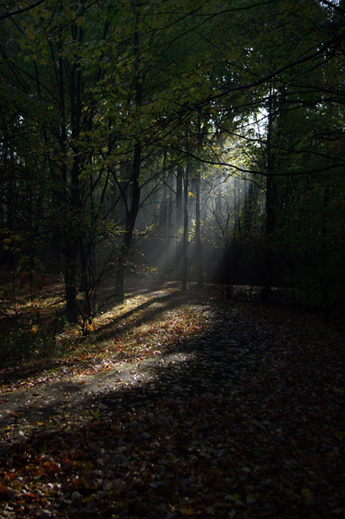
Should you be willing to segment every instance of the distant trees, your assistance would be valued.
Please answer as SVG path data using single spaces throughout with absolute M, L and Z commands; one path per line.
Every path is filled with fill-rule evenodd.
M 290 12 L 283 10 L 279 16 L 274 15 L 273 20 L 279 20 L 284 30 L 284 34 L 275 33 L 277 44 L 269 46 L 265 61 L 267 69 L 273 64 L 273 72 L 285 68 L 283 73 L 273 73 L 272 78 L 257 89 L 255 99 L 257 110 L 252 122 L 262 119 L 255 133 L 245 133 L 247 152 L 250 157 L 246 176 L 253 179 L 260 187 L 265 198 L 265 212 L 260 233 L 264 237 L 261 262 L 266 274 L 262 273 L 261 281 L 268 293 L 271 285 L 275 283 L 289 283 L 302 291 L 307 298 L 322 303 L 327 319 L 335 304 L 344 298 L 344 279 L 338 268 L 344 259 L 340 226 L 336 222 L 343 219 L 342 203 L 343 189 L 342 158 L 338 152 L 344 137 L 343 128 L 343 82 L 332 77 L 334 73 L 337 78 L 341 77 L 343 66 L 343 34 L 340 29 L 344 22 L 344 13 L 338 5 L 327 3 L 327 8 L 319 4 L 310 3 Z M 244 205 L 243 217 L 248 225 L 253 217 L 248 215 L 248 204 Z M 288 39 L 284 36 L 290 19 L 294 20 L 295 28 L 290 27 Z M 334 212 L 330 209 L 329 192 L 331 192 Z M 294 41 L 294 52 L 286 54 Z M 284 65 L 284 56 L 288 56 L 290 63 Z M 260 58 L 264 59 L 264 53 L 260 51 Z

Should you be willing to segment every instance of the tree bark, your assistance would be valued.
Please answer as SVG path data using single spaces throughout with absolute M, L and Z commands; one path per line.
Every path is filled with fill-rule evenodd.
M 136 219 L 138 213 L 140 202 L 140 193 L 139 178 L 141 162 L 141 146 L 139 142 L 135 144 L 132 174 L 132 187 L 131 206 L 127 213 L 126 219 L 125 230 L 117 263 L 115 294 L 116 300 L 121 303 L 124 299 L 124 287 L 127 262 L 133 235 Z
M 124 288 L 127 263 L 135 225 L 140 203 L 140 188 L 139 181 L 141 164 L 142 146 L 138 139 L 134 146 L 134 152 L 132 168 L 131 183 L 131 204 L 130 209 L 128 203 L 125 204 L 126 210 L 126 215 L 125 230 L 119 256 L 117 262 L 116 282 L 115 289 L 115 298 L 120 302 L 124 300 Z M 138 107 L 142 101 L 142 80 L 140 76 L 140 37 L 138 29 L 139 15 L 137 13 L 136 22 L 136 28 L 134 32 L 134 44 L 135 66 L 134 74 L 135 96 L 135 102 Z
M 276 229 L 276 216 L 277 190 L 276 181 L 273 176 L 274 164 L 274 154 L 272 149 L 273 127 L 273 120 L 274 116 L 273 111 L 274 98 L 272 93 L 269 98 L 268 111 L 267 151 L 267 172 L 266 195 L 266 237 L 267 241 L 266 260 L 266 268 L 267 276 L 264 290 L 262 292 L 262 300 L 265 302 L 271 290 L 274 265 L 274 253 L 272 241 L 274 233 Z
M 195 232 L 196 230 L 196 265 L 197 283 L 197 287 L 203 287 L 203 253 L 201 237 L 201 226 L 200 203 L 200 171 L 198 171 L 197 176 L 195 180 L 195 203 L 196 203 L 195 207 L 196 227 Z
M 70 243 L 65 246 L 64 254 L 65 260 L 65 286 L 66 308 L 66 316 L 67 322 L 75 324 L 77 322 L 78 314 L 77 316 L 76 295 L 76 249 L 73 243 Z
M 177 277 L 180 278 L 181 267 L 182 243 L 179 237 L 180 235 L 180 229 L 183 223 L 183 203 L 182 199 L 183 187 L 183 181 L 184 169 L 182 165 L 177 166 L 176 187 L 176 242 L 176 251 L 175 272 Z
M 183 264 L 182 285 L 182 289 L 184 292 L 187 288 L 188 266 L 188 228 L 189 224 L 188 205 L 188 199 L 189 179 L 191 164 L 187 163 L 185 174 L 184 183 L 184 206 L 183 215 L 184 219 L 183 226 L 184 224 L 183 233 L 183 241 L 182 248 Z

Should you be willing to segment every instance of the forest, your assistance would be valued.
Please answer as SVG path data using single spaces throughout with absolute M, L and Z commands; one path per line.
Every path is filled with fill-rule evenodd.
M 54 0 L 28 4 L 11 1 L 1 14 L 1 265 L 12 273 L 12 285 L 41 284 L 43 273 L 59 275 L 64 285 L 66 322 L 88 324 L 97 311 L 99 287 L 112 281 L 114 298 L 124 300 L 126 276 L 158 281 L 179 280 L 185 290 L 188 282 L 220 282 L 229 298 L 235 284 L 262 286 L 266 295 L 273 286 L 289 287 L 299 297 L 321 306 L 327 320 L 344 301 L 344 189 L 343 177 L 344 99 L 344 12 L 342 3 L 326 1 L 158 2 L 61 2 Z
M 345 134 L 345 1 L 337 0 L 10 0 L 0 3 L 0 512 L 5 517 L 92 517 L 120 519 L 174 519 L 193 515 L 203 518 L 322 518 L 344 515 L 344 424 L 345 194 L 344 158 Z

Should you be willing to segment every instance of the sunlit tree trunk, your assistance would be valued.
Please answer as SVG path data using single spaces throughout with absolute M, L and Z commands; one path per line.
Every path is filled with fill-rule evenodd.
M 176 275 L 179 276 L 181 264 L 182 248 L 182 244 L 180 238 L 180 230 L 183 223 L 183 204 L 182 195 L 183 181 L 184 169 L 182 165 L 177 166 L 176 183 L 176 227 L 175 231 L 176 235 L 176 258 L 175 265 Z
M 164 181 L 163 192 L 162 197 L 160 205 L 159 220 L 160 236 L 161 238 L 159 250 L 160 261 L 162 266 L 161 271 L 162 277 L 165 277 L 169 270 L 169 249 L 170 241 L 169 234 L 171 230 L 170 227 L 170 218 L 171 216 L 169 208 L 170 193 L 169 184 L 169 180 L 168 178 Z
M 234 231 L 237 236 L 239 236 L 241 232 L 241 222 L 240 218 L 241 210 L 241 198 L 240 183 L 239 179 L 235 176 L 234 183 L 234 213 L 235 217 L 234 226 Z
M 165 242 L 164 249 L 166 269 L 166 273 L 169 274 L 173 268 L 172 259 L 172 240 L 171 236 L 172 230 L 172 225 L 173 203 L 172 197 L 173 183 L 173 179 L 170 174 L 167 179 L 167 185 L 166 206 L 166 211 Z

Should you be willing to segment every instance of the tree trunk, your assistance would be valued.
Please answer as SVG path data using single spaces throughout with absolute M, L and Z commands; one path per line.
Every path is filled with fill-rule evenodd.
M 188 197 L 189 181 L 189 177 L 191 165 L 192 164 L 188 163 L 186 168 L 184 182 L 184 209 L 183 213 L 184 219 L 183 226 L 184 224 L 183 233 L 183 241 L 182 248 L 183 264 L 182 285 L 182 289 L 184 292 L 187 288 L 188 264 L 188 232 L 189 220 L 188 215 Z
M 121 303 L 124 299 L 124 287 L 127 262 L 133 235 L 134 228 L 140 204 L 140 193 L 139 178 L 141 162 L 141 147 L 140 143 L 135 143 L 132 176 L 132 185 L 131 208 L 127 210 L 126 225 L 120 252 L 117 262 L 115 294 L 116 300 Z
M 119 256 L 117 262 L 116 282 L 115 289 L 115 298 L 120 302 L 124 300 L 124 287 L 127 262 L 133 235 L 136 220 L 140 203 L 140 191 L 139 180 L 141 164 L 141 155 L 142 151 L 141 144 L 138 140 L 134 146 L 134 153 L 131 180 L 131 204 L 130 209 L 128 203 L 125 204 L 126 210 L 126 217 L 125 230 Z M 142 101 L 142 81 L 140 77 L 140 41 L 139 32 L 137 28 L 139 21 L 139 13 L 136 19 L 137 24 L 134 33 L 135 74 L 134 76 L 135 86 L 135 101 L 138 107 Z
M 66 308 L 66 318 L 68 323 L 76 324 L 78 316 L 77 314 L 76 295 L 76 249 L 74 244 L 70 243 L 66 245 L 64 252 L 65 262 L 65 286 Z
M 183 208 L 182 193 L 183 181 L 184 169 L 182 165 L 179 165 L 177 169 L 176 184 L 176 246 L 176 255 L 175 270 L 177 278 L 181 277 L 180 276 L 181 268 L 182 244 L 180 238 L 180 232 L 179 232 L 183 222 Z
M 272 93 L 269 98 L 268 115 L 267 150 L 267 172 L 266 195 L 266 237 L 267 241 L 266 260 L 266 270 L 267 274 L 265 287 L 262 293 L 263 302 L 265 302 L 271 290 L 274 265 L 274 253 L 272 241 L 274 233 L 276 229 L 276 216 L 277 190 L 276 181 L 273 176 L 274 164 L 274 154 L 272 150 L 273 126 L 273 103 L 274 99 Z
M 196 227 L 195 231 L 196 233 L 196 265 L 197 283 L 197 287 L 203 287 L 203 252 L 201 238 L 201 227 L 200 204 L 200 171 L 198 171 L 197 176 L 195 180 L 195 203 L 196 203 L 195 207 Z

